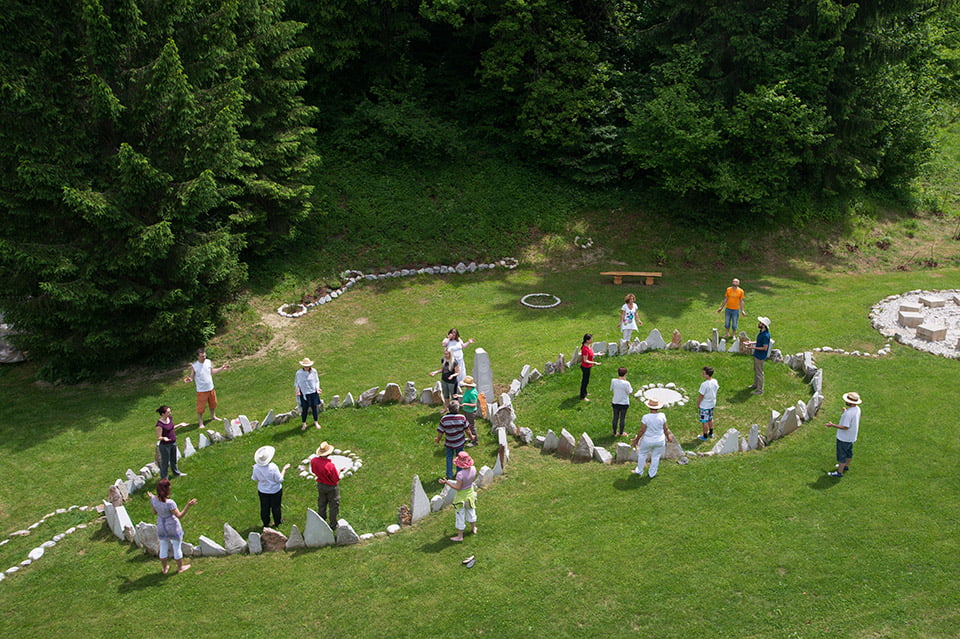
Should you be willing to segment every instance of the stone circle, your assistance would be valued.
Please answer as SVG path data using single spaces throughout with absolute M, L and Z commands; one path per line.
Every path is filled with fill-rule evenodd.
M 554 295 L 547 293 L 533 293 L 524 296 L 520 299 L 521 304 L 529 308 L 538 309 L 546 309 L 558 306 L 561 302 L 560 298 Z M 544 304 L 540 304 L 529 301 L 532 298 L 547 298 L 552 300 L 551 302 Z

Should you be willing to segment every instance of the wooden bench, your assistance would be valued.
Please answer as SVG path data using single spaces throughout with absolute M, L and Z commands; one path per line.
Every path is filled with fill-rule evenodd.
M 640 277 L 644 278 L 644 284 L 649 286 L 654 284 L 654 278 L 662 277 L 662 272 L 631 272 L 618 271 L 614 272 L 601 272 L 600 275 L 609 275 L 613 276 L 613 282 L 616 286 L 622 284 L 623 277 Z

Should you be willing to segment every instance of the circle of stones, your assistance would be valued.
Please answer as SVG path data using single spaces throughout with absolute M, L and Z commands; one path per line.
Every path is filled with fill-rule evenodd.
M 903 344 L 925 352 L 950 358 L 960 358 L 960 298 L 960 289 L 932 290 L 915 289 L 901 294 L 888 296 L 873 306 L 869 315 L 873 327 L 886 337 L 891 337 Z M 944 338 L 937 341 L 929 341 L 917 336 L 917 328 L 901 325 L 900 320 L 900 307 L 905 304 L 920 308 L 924 323 L 930 323 L 945 330 Z
M 337 468 L 342 479 L 351 476 L 360 470 L 363 465 L 362 459 L 355 453 L 349 450 L 334 449 L 333 453 L 329 456 L 331 460 Z M 316 479 L 316 476 L 312 473 L 311 466 L 311 460 L 317 455 L 311 454 L 310 456 L 302 460 L 298 467 L 300 477 Z
M 298 304 L 284 304 L 277 309 L 277 313 L 283 317 L 294 318 L 300 317 L 306 314 L 308 310 L 305 305 L 297 303 Z M 291 307 L 295 307 L 299 310 L 292 312 L 288 312 L 286 309 Z
M 527 307 L 535 309 L 546 309 L 558 306 L 561 302 L 560 298 L 554 295 L 546 293 L 534 293 L 523 296 L 520 300 L 521 304 Z M 541 297 L 551 298 L 553 301 L 547 304 L 535 304 L 528 301 L 531 298 L 536 298 Z
M 676 395 L 676 399 L 670 400 L 664 402 L 662 408 L 678 407 L 686 405 L 689 401 L 689 396 L 686 390 L 671 382 L 666 384 L 662 383 L 652 383 L 641 386 L 639 390 L 635 392 L 634 396 L 641 399 L 647 398 L 652 394 L 647 392 L 658 389 L 663 389 L 670 393 L 656 393 L 661 394 Z
M 576 236 L 574 242 L 577 247 L 581 249 L 587 249 L 592 247 L 594 243 L 593 239 L 589 237 Z

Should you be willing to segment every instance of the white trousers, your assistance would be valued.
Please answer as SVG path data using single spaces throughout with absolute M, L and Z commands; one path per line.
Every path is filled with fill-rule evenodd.
M 459 531 L 464 531 L 466 527 L 466 522 L 475 523 L 477 520 L 475 508 L 471 508 L 465 504 L 463 508 L 460 508 L 455 511 L 455 528 Z
M 180 560 L 183 558 L 182 549 L 182 540 L 178 539 L 177 540 L 161 539 L 159 542 L 159 558 L 166 559 L 169 557 L 169 551 L 172 547 L 172 555 L 175 560 Z
M 648 440 L 644 438 L 639 442 L 638 451 L 638 461 L 636 470 L 637 474 L 642 475 L 644 471 L 644 466 L 649 454 L 650 462 L 649 473 L 650 477 L 655 477 L 658 471 L 659 463 L 662 456 L 665 451 L 665 438 L 654 440 Z

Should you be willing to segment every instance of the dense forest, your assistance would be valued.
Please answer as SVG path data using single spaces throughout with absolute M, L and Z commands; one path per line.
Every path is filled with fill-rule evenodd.
M 509 155 L 585 188 L 647 189 L 724 219 L 776 224 L 840 214 L 844 202 L 866 191 L 894 193 L 908 189 L 931 151 L 933 134 L 956 104 L 956 4 L 942 1 L 718 0 L 84 0 L 8 2 L 0 20 L 0 312 L 22 332 L 18 338 L 49 379 L 78 380 L 135 360 L 164 360 L 206 341 L 222 321 L 222 308 L 244 286 L 249 265 L 298 235 L 298 227 L 321 213 L 312 196 L 326 153 L 385 163 L 455 161 L 467 147 Z

